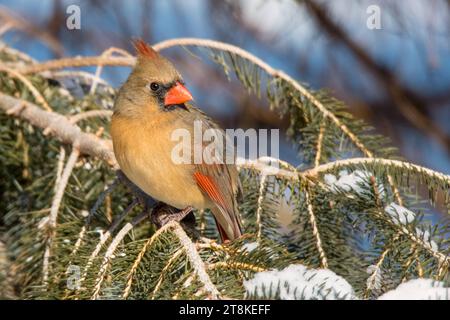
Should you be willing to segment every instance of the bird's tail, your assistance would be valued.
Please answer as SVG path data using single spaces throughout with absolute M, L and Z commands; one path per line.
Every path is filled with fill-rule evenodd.
M 238 238 L 242 235 L 242 229 L 238 211 L 235 209 L 233 213 L 229 213 L 224 209 L 219 206 L 215 206 L 211 210 L 215 219 L 215 220 L 222 243 L 226 241 L 232 241 Z

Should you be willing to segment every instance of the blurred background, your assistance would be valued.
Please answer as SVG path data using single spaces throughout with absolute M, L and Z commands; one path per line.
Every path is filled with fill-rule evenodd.
M 151 43 L 175 37 L 202 37 L 228 42 L 246 49 L 272 65 L 315 89 L 328 88 L 337 97 L 345 101 L 355 116 L 364 119 L 381 133 L 390 137 L 402 156 L 413 162 L 450 174 L 450 0 L 369 1 L 345 0 L 324 1 L 314 0 L 244 0 L 238 1 L 188 0 L 122 1 L 116 0 L 66 1 L 46 0 L 36 1 L 14 0 L 0 0 L 0 36 L 5 43 L 29 54 L 40 61 L 62 56 L 97 55 L 111 46 L 132 50 L 130 41 L 131 37 L 141 37 Z M 280 133 L 287 125 L 268 109 L 268 102 L 248 94 L 238 82 L 227 80 L 220 68 L 202 61 L 180 49 L 170 49 L 163 52 L 170 57 L 181 71 L 199 106 L 227 128 L 281 128 Z M 117 88 L 127 77 L 129 68 L 107 67 L 102 76 Z M 67 7 L 73 4 L 79 5 L 81 13 L 81 30 L 70 30 L 66 27 Z M 373 14 L 371 4 L 379 7 L 381 29 L 368 28 L 367 22 Z M 294 152 L 286 142 L 280 150 L 282 158 L 298 165 Z

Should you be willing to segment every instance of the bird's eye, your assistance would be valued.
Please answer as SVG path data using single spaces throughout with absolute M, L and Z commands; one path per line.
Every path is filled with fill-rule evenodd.
M 158 83 L 154 82 L 153 81 L 150 85 L 150 89 L 153 91 L 158 91 L 160 87 L 160 85 Z

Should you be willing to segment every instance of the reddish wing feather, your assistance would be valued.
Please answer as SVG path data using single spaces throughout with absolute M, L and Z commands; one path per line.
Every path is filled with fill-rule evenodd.
M 194 172 L 194 177 L 197 183 L 204 192 L 206 192 L 211 199 L 212 200 L 224 208 L 227 208 L 225 201 L 222 195 L 211 178 L 198 172 Z
M 202 190 L 216 203 L 223 208 L 227 208 L 225 201 L 221 193 L 217 188 L 215 184 L 211 178 L 199 172 L 195 172 L 194 177 L 197 183 Z M 216 218 L 215 220 L 219 233 L 222 242 L 228 241 L 229 239 L 226 233 L 220 225 Z

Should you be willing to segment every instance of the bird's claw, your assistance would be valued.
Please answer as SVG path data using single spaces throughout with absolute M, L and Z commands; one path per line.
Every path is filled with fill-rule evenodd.
M 160 201 L 153 209 L 151 217 L 151 221 L 159 228 L 160 228 L 170 222 L 173 221 L 181 222 L 188 214 L 192 212 L 192 207 L 187 207 L 182 210 L 178 210 L 175 208 L 161 202 Z

